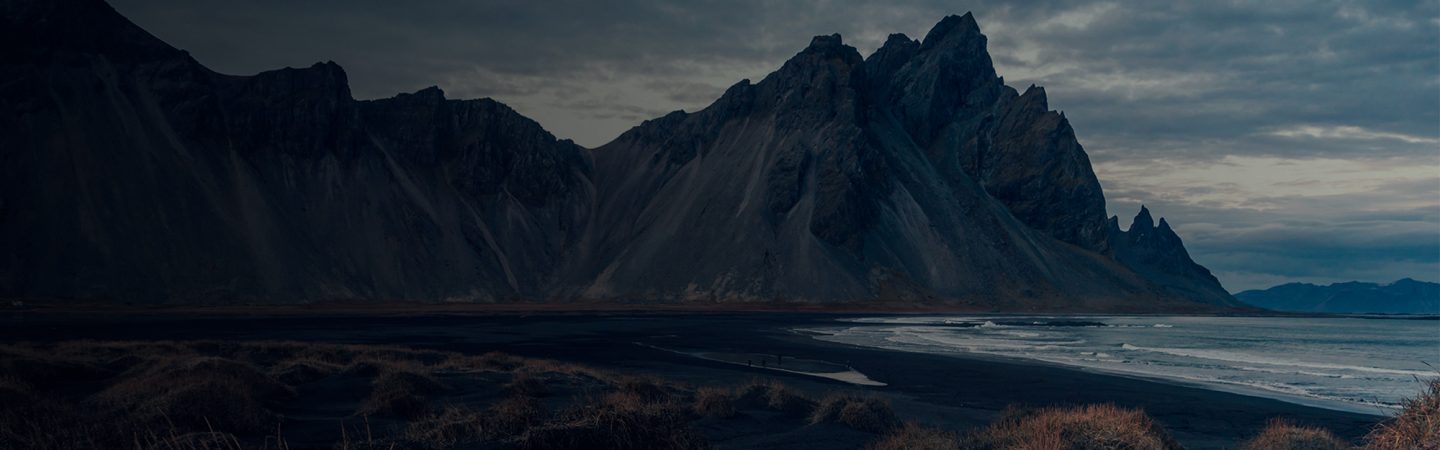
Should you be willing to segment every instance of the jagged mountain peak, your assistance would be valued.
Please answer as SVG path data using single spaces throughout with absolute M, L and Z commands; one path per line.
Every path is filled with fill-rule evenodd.
M 880 65 L 887 66 L 905 63 L 920 49 L 920 42 L 910 38 L 906 35 L 902 33 L 889 34 L 886 41 L 866 59 L 869 64 L 878 64 L 875 61 L 885 60 L 889 62 L 879 62 Z
M 1025 106 L 1023 107 L 1034 109 L 1043 112 L 1049 111 L 1048 102 L 1048 98 L 1044 87 L 1031 84 L 1020 96 L 1017 101 Z
M 973 45 L 973 40 L 977 38 L 981 40 L 982 47 L 984 38 L 980 31 L 978 24 L 970 11 L 961 16 L 951 15 L 944 18 L 940 21 L 930 30 L 922 41 L 921 50 L 930 50 L 939 47 L 950 47 L 964 45 Z
M 845 45 L 842 36 L 838 33 L 834 33 L 829 35 L 820 35 L 814 36 L 805 51 L 813 51 L 824 52 L 836 49 L 842 49 Z
M 881 47 L 882 49 L 888 47 L 894 48 L 907 47 L 914 47 L 918 49 L 920 42 L 903 33 L 893 33 L 888 35 L 886 40 Z
M 1117 260 L 1150 279 L 1159 281 L 1162 286 L 1176 294 L 1218 305 L 1234 306 L 1238 304 L 1223 288 L 1211 272 L 1193 261 L 1180 238 L 1162 217 L 1157 228 L 1150 210 L 1143 205 L 1128 230 L 1121 231 L 1118 226 L 1118 218 L 1113 217 L 1109 222 L 1108 253 Z
M 846 68 L 856 66 L 863 62 L 863 59 L 855 48 L 845 44 L 839 33 L 828 35 L 818 35 L 813 37 L 809 45 L 785 63 L 780 72 L 810 70 L 819 66 L 828 65 L 836 65 Z
M 1128 230 L 1133 233 L 1139 231 L 1147 231 L 1153 229 L 1155 226 L 1154 220 L 1150 212 L 1146 206 L 1142 205 L 1139 212 L 1134 218 L 1130 227 Z
M 889 80 L 892 75 L 910 61 L 918 51 L 920 47 L 920 43 L 901 33 L 890 34 L 882 46 L 865 59 L 867 76 L 872 84 L 870 89 L 878 94 L 882 93 L 889 88 Z

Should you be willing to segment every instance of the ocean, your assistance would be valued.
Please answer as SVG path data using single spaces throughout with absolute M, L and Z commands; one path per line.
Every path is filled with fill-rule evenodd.
M 1367 318 L 1314 318 L 1155 316 L 909 316 L 846 319 L 835 326 L 801 330 L 822 340 L 901 351 L 1023 359 L 1121 375 L 1147 378 L 1272 398 L 1308 405 L 1366 413 L 1391 414 L 1404 398 L 1415 395 L 1422 388 L 1421 380 L 1440 376 L 1440 321 Z

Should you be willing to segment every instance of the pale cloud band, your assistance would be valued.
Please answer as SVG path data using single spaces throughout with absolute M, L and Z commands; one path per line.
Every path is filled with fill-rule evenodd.
M 1392 140 L 1412 144 L 1440 145 L 1440 139 L 1433 136 L 1422 136 L 1391 132 L 1373 130 L 1355 126 L 1333 126 L 1299 125 L 1293 127 L 1271 131 L 1272 135 L 1291 138 L 1305 138 L 1335 140 Z

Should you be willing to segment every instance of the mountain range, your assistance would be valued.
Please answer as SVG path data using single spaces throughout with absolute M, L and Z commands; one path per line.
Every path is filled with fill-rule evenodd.
M 343 68 L 331 62 L 241 76 L 218 74 L 133 24 L 100 0 L 6 1 L 0 67 L 0 297 L 102 302 L 187 303 L 382 301 L 705 303 L 874 303 L 1017 310 L 1197 310 L 1240 306 L 1207 270 L 1193 261 L 1168 223 L 1143 208 L 1126 230 L 1106 212 L 1102 189 L 1066 116 L 1049 109 L 1044 88 L 1012 89 L 996 73 L 973 15 L 945 17 L 920 41 L 896 33 L 867 58 L 836 35 L 820 36 L 760 82 L 741 80 L 700 112 L 676 112 L 644 122 L 599 148 L 583 149 L 495 100 L 448 100 L 438 87 L 373 101 L 352 98 Z
M 1393 314 L 1423 314 L 1440 315 L 1440 284 L 1404 278 L 1389 284 L 1382 284 L 1356 281 L 1319 285 L 1304 283 L 1289 283 L 1262 290 L 1247 290 L 1234 295 L 1239 301 L 1258 307 L 1279 311 L 1317 313 L 1370 313 Z

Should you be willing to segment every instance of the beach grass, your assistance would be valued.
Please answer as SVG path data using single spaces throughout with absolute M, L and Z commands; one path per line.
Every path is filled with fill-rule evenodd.
M 1241 446 L 1240 450 L 1346 450 L 1352 445 L 1329 431 L 1321 428 L 1297 425 L 1285 420 L 1272 420 L 1262 432 Z
M 986 428 L 972 433 L 963 443 L 962 448 L 973 450 L 1005 450 L 1020 449 L 1043 450 L 1097 450 L 1118 449 L 1143 450 L 1178 450 L 1183 448 L 1156 422 L 1140 410 L 1103 404 L 1074 407 L 1029 409 L 1013 408 L 1006 411 L 1000 420 Z
M 1366 438 L 1365 450 L 1400 450 L 1404 449 L 1427 450 L 1440 450 L 1440 377 L 1424 381 L 1425 387 L 1417 396 L 1405 400 L 1401 412 L 1394 417 L 1378 425 Z
M 297 435 L 288 416 L 297 403 L 307 408 L 330 407 L 335 442 L 322 445 L 337 448 L 700 449 L 712 447 L 706 430 L 753 427 L 758 423 L 827 435 L 854 436 L 851 448 L 1004 450 L 1097 449 L 1169 450 L 1182 448 L 1160 424 L 1140 410 L 1109 405 L 1028 408 L 1012 407 L 987 426 L 966 430 L 939 423 L 908 422 L 884 396 L 846 391 L 821 392 L 816 397 L 766 377 L 738 386 L 686 384 L 643 373 L 624 373 L 555 360 L 491 353 L 475 355 L 385 346 L 290 342 L 157 341 L 153 342 L 76 341 L 45 344 L 19 343 L 0 345 L 0 423 L 0 449 L 123 448 L 188 449 L 288 449 Z M 1360 444 L 1364 450 L 1440 449 L 1440 382 L 1428 381 L 1424 393 L 1406 402 L 1401 413 L 1377 426 Z M 1352 444 L 1323 429 L 1277 420 L 1238 446 L 1244 450 L 1325 450 L 1350 448 Z M 327 405 L 307 404 L 320 397 Z

